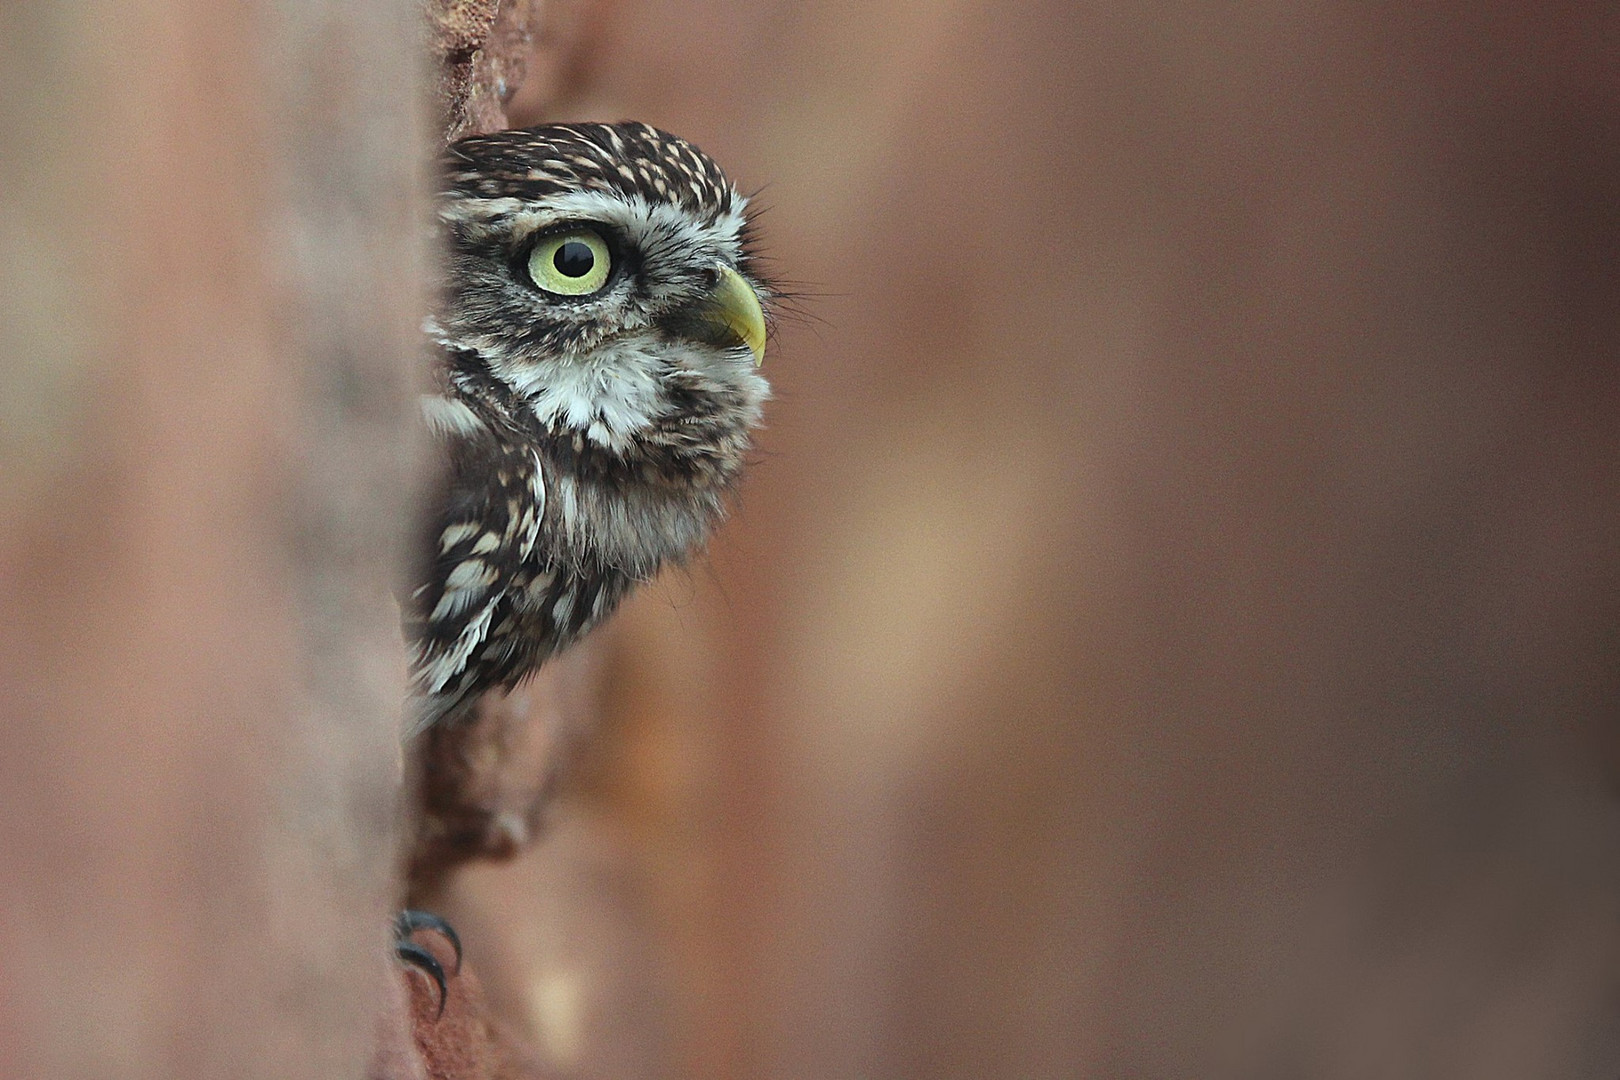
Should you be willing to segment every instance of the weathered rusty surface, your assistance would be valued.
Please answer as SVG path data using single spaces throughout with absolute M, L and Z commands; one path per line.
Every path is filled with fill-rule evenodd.
M 455 725 L 433 729 L 421 736 L 420 823 L 410 862 L 410 880 L 415 893 L 433 888 L 447 870 L 472 858 L 508 859 L 537 839 L 542 833 L 543 817 L 570 751 L 587 728 L 594 709 L 595 681 L 592 676 L 594 649 L 577 649 L 511 691 L 486 694 L 471 717 Z
M 473 79 L 473 70 L 497 17 L 500 0 L 429 0 L 426 12 L 433 54 L 436 62 L 436 100 L 443 141 L 448 142 L 467 133 L 498 129 L 501 125 L 472 103 L 476 89 Z M 471 113 L 470 106 L 478 112 L 476 122 Z
M 444 141 L 449 142 L 461 136 L 499 130 L 509 126 L 504 108 L 523 84 L 544 6 L 543 0 L 431 0 L 427 12 L 433 50 L 438 66 L 437 102 Z

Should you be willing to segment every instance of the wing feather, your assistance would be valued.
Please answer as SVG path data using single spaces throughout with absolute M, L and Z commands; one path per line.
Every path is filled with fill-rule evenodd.
M 413 676 L 419 703 L 415 728 L 425 727 L 458 707 L 474 683 L 487 684 L 490 672 L 480 669 L 483 648 L 498 617 L 510 604 L 509 592 L 519 584 L 539 532 L 544 506 L 544 478 L 534 451 L 515 439 L 503 438 L 486 423 L 434 428 L 443 450 L 437 457 L 444 465 L 439 497 L 431 503 L 437 510 L 421 542 L 421 584 L 406 607 L 405 631 L 413 647 Z

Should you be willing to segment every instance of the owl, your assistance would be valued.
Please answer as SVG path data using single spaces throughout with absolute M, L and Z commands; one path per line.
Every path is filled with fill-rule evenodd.
M 435 389 L 421 404 L 441 469 L 404 618 L 413 657 L 412 731 L 453 722 L 488 688 L 511 686 L 606 619 L 632 588 L 695 554 L 726 512 L 769 392 L 761 373 L 772 293 L 758 271 L 747 202 L 711 159 L 690 143 L 643 123 L 549 125 L 466 138 L 447 149 L 436 207 L 441 239 L 436 308 L 424 327 L 438 358 Z

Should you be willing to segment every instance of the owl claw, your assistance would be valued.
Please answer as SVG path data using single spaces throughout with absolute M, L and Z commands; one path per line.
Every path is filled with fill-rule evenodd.
M 459 974 L 462 961 L 463 950 L 459 935 L 447 921 L 436 915 L 425 911 L 407 909 L 400 912 L 395 921 L 395 935 L 399 941 L 407 941 L 416 930 L 423 929 L 431 930 L 444 936 L 451 944 L 455 954 L 455 968 L 452 974 Z
M 409 939 L 416 930 L 427 929 L 440 933 L 452 944 L 455 955 L 454 975 L 460 972 L 462 953 L 459 937 L 451 926 L 438 916 L 423 911 L 405 910 L 396 917 L 394 928 L 396 937 L 395 948 L 396 957 L 403 962 L 424 972 L 439 989 L 438 1017 L 442 1017 L 447 1003 L 448 994 L 447 979 L 444 967 L 432 952 Z
M 425 972 L 439 989 L 439 1003 L 436 1017 L 442 1017 L 446 1006 L 448 993 L 446 976 L 442 966 L 429 950 L 412 942 L 402 941 L 395 944 L 395 952 L 398 959 Z

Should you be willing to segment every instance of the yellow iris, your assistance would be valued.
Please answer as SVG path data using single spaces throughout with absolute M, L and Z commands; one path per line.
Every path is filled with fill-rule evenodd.
M 597 292 L 606 282 L 611 269 L 611 256 L 607 245 L 597 233 L 586 229 L 547 237 L 537 244 L 529 257 L 528 268 L 532 280 L 537 287 L 554 294 L 577 296 Z

